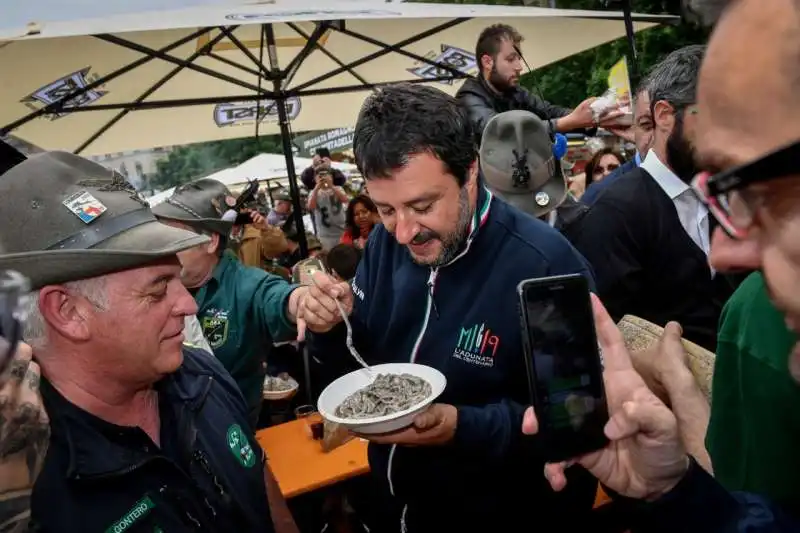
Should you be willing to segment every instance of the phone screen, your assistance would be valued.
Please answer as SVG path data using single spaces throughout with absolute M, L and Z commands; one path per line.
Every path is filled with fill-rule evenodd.
M 603 429 L 609 419 L 602 378 L 602 365 L 597 344 L 588 285 L 581 275 L 529 280 L 520 285 L 527 350 L 530 387 L 540 427 L 539 433 L 544 442 L 546 458 L 552 461 L 572 458 L 604 446 L 607 442 Z

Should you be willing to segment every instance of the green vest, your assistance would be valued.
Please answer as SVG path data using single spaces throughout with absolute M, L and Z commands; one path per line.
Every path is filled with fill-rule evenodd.
M 208 282 L 193 293 L 199 310 L 197 316 L 205 336 L 215 355 L 229 372 L 239 386 L 252 413 L 256 416 L 260 407 L 263 381 L 266 374 L 266 361 L 274 343 L 292 340 L 296 338 L 296 327 L 285 317 L 289 295 L 296 286 L 260 269 L 246 267 L 228 254 L 224 254 Z
M 713 384 L 713 396 L 706 445 L 712 459 L 715 477 L 728 489 L 759 493 L 794 510 L 800 508 L 800 427 L 800 384 L 793 380 L 788 369 L 788 357 L 798 339 L 785 325 L 784 318 L 770 302 L 762 275 L 757 272 L 746 279 L 726 304 L 721 317 Z

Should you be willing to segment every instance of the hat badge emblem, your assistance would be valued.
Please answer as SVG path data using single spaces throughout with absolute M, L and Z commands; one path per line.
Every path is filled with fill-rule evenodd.
M 534 198 L 535 202 L 538 206 L 543 207 L 547 206 L 550 202 L 550 198 L 547 193 L 542 191 L 537 193 Z

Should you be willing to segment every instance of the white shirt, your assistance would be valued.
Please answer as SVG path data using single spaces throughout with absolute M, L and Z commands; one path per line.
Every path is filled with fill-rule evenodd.
M 710 252 L 709 215 L 707 207 L 695 196 L 690 187 L 661 162 L 656 154 L 650 149 L 640 167 L 648 172 L 664 191 L 672 200 L 676 208 L 682 226 L 698 247 L 708 256 Z

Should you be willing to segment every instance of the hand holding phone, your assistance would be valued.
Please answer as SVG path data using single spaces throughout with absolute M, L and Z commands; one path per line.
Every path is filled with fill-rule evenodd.
M 588 282 L 581 274 L 526 280 L 518 285 L 522 332 L 531 398 L 539 423 L 539 435 L 542 440 L 545 461 L 553 462 L 570 459 L 601 448 L 608 443 L 603 430 L 608 420 L 608 413 L 602 375 L 602 364 L 595 332 Z

